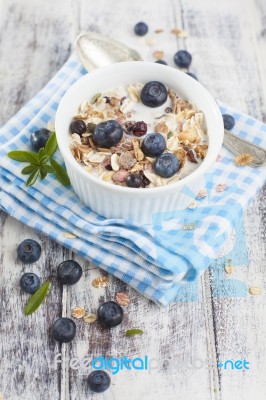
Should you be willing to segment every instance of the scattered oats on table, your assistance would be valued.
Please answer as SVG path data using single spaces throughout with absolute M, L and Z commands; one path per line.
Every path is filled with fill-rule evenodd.
M 218 184 L 216 187 L 216 192 L 222 192 L 226 190 L 227 189 L 227 185 L 224 183 L 222 184 Z
M 109 286 L 110 280 L 109 278 L 104 276 L 100 276 L 100 277 L 94 279 L 92 282 L 93 287 L 97 288 L 101 287 L 104 288 Z
M 116 300 L 119 305 L 124 306 L 128 306 L 130 303 L 130 299 L 127 293 L 121 292 L 120 292 L 116 294 Z
M 252 295 L 258 295 L 262 294 L 262 288 L 256 287 L 250 287 L 249 289 L 249 293 Z
M 96 314 L 92 313 L 90 313 L 86 315 L 83 317 L 83 321 L 86 323 L 90 323 L 89 324 L 94 322 L 98 319 L 97 318 Z
M 235 268 L 234 266 L 230 265 L 225 265 L 224 269 L 227 274 L 232 274 L 234 272 Z
M 242 166 L 246 166 L 250 164 L 253 160 L 254 158 L 255 157 L 248 153 L 244 153 L 239 155 L 234 158 L 235 164 L 240 167 Z
M 164 58 L 164 51 L 161 50 L 157 50 L 152 53 L 154 54 L 152 54 L 154 58 L 159 60 L 163 58 Z
M 85 313 L 85 308 L 83 307 L 75 307 L 71 312 L 72 317 L 79 319 L 84 317 Z
M 69 232 L 65 232 L 64 234 L 64 238 L 65 237 L 69 239 L 73 239 L 77 238 L 77 236 Z
M 199 199 L 204 198 L 207 196 L 207 190 L 205 188 L 201 188 L 196 197 L 197 198 Z

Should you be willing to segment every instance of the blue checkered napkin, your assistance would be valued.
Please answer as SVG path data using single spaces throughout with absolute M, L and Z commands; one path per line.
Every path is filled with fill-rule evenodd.
M 22 164 L 11 160 L 5 155 L 8 151 L 22 148 L 29 149 L 29 139 L 30 133 L 43 126 L 49 121 L 54 119 L 56 109 L 62 96 L 71 85 L 86 72 L 73 55 L 41 92 L 33 99 L 0 130 L 0 207 L 14 217 L 39 231 L 44 233 L 85 258 L 121 279 L 158 304 L 165 305 L 173 301 L 180 287 L 180 281 L 186 273 L 188 279 L 195 279 L 199 272 L 205 269 L 221 250 L 234 228 L 234 221 L 238 218 L 242 208 L 262 185 L 265 177 L 265 169 L 256 170 L 248 167 L 237 168 L 232 161 L 232 155 L 223 148 L 221 159 L 206 176 L 207 197 L 198 201 L 198 205 L 194 211 L 184 207 L 182 212 L 170 209 L 168 213 L 154 215 L 154 224 L 145 226 L 124 220 L 105 219 L 94 213 L 80 202 L 71 189 L 62 186 L 50 176 L 26 189 L 25 178 L 20 172 Z M 261 145 L 266 144 L 265 138 L 266 130 L 265 125 L 249 117 L 235 113 L 231 110 L 223 108 L 223 112 L 232 112 L 237 121 L 235 133 Z M 198 195 L 186 189 L 184 193 L 188 203 Z M 217 192 L 216 187 L 218 183 L 226 183 L 228 187 L 223 193 Z M 76 239 L 66 239 L 65 232 L 72 232 Z M 183 229 L 194 223 L 195 230 Z M 58 162 L 62 161 L 61 154 L 57 154 Z

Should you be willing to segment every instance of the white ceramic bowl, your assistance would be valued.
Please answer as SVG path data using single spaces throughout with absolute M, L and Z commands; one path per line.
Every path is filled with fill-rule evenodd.
M 95 212 L 107 218 L 118 218 L 129 219 L 143 223 L 151 223 L 153 214 L 186 208 L 187 200 L 182 193 L 182 189 L 186 186 L 196 194 L 202 186 L 204 181 L 204 173 L 209 170 L 216 158 L 222 145 L 224 131 L 222 118 L 217 103 L 205 88 L 198 82 L 184 73 L 170 67 L 151 62 L 133 61 L 129 62 L 118 63 L 92 71 L 81 78 L 67 91 L 61 101 L 56 114 L 55 126 L 59 148 L 62 155 L 74 190 L 80 199 Z M 69 126 L 81 103 L 92 98 L 96 93 L 105 91 L 119 86 L 137 82 L 145 83 L 152 80 L 157 80 L 176 91 L 179 96 L 196 104 L 197 108 L 204 113 L 209 140 L 209 146 L 206 157 L 196 170 L 188 176 L 177 182 L 162 187 L 150 188 L 130 188 L 109 184 L 85 171 L 74 158 L 69 147 L 70 141 Z

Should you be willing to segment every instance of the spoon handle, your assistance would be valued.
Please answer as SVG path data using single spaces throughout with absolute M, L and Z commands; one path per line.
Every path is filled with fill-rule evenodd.
M 224 136 L 223 145 L 229 149 L 233 154 L 238 155 L 245 153 L 251 154 L 253 156 L 253 160 L 252 161 L 249 165 L 253 167 L 259 167 L 263 165 L 266 161 L 266 150 L 262 148 L 236 136 L 226 130 L 224 132 Z

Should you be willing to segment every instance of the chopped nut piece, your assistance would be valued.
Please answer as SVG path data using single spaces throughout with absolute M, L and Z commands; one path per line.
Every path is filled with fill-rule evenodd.
M 72 317 L 79 319 L 83 317 L 84 317 L 85 313 L 85 308 L 83 307 L 75 307 L 71 312 Z
M 203 189 L 201 189 L 198 193 L 196 198 L 201 199 L 201 198 L 205 198 L 207 195 L 207 191 L 204 187 Z
M 97 318 L 96 314 L 92 313 L 90 313 L 88 314 L 83 317 L 83 321 L 86 323 L 92 323 L 96 321 L 97 319 Z
M 154 129 L 156 133 L 160 133 L 167 134 L 169 131 L 169 129 L 167 125 L 163 122 L 159 122 L 159 123 L 155 125 Z
M 136 159 L 129 153 L 131 152 L 124 152 L 120 155 L 119 160 L 119 165 L 123 168 L 127 170 L 131 169 L 136 163 Z
M 92 285 L 96 288 L 102 287 L 103 288 L 107 287 L 108 285 L 109 287 L 110 279 L 108 277 L 104 276 L 99 276 L 101 277 L 96 278 L 92 281 Z
M 256 287 L 250 287 L 249 289 L 249 293 L 253 295 L 258 295 L 262 294 L 262 288 Z
M 204 145 L 197 145 L 195 149 L 195 151 L 198 157 L 202 159 L 202 161 L 205 157 L 207 152 L 208 146 L 207 144 L 202 144 Z
M 159 60 L 163 58 L 164 56 L 164 51 L 160 50 L 155 51 L 153 52 L 153 56 L 154 58 Z
M 239 155 L 234 158 L 235 164 L 238 166 L 246 166 L 250 164 L 253 160 L 254 158 L 251 154 L 247 153 L 244 153 Z
M 227 189 L 227 185 L 224 183 L 222 184 L 218 184 L 216 187 L 216 192 L 222 192 L 226 190 Z
M 117 303 L 121 305 L 122 306 L 128 306 L 130 303 L 130 299 L 127 293 L 120 292 L 116 294 L 116 299 Z

